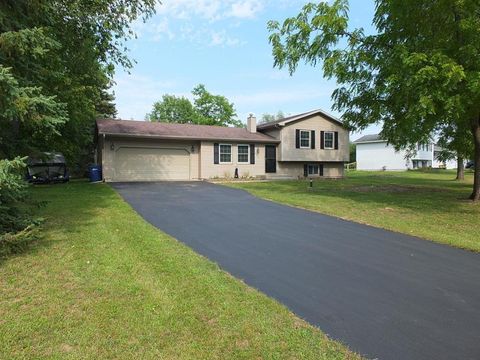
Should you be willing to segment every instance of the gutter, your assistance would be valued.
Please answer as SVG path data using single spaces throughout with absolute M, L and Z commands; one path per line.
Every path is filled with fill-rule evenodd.
M 255 139 L 233 138 L 217 138 L 219 137 L 211 138 L 202 138 L 191 136 L 168 136 L 162 135 L 140 134 L 125 134 L 102 132 L 98 132 L 104 136 L 112 136 L 132 138 L 139 138 L 137 139 L 146 138 L 156 139 L 175 140 L 181 140 L 186 141 L 190 140 L 201 141 L 231 141 L 235 142 L 256 143 L 280 143 L 280 140 L 274 139 Z
M 355 141 L 352 143 L 356 144 L 360 144 L 377 143 L 386 143 L 389 141 L 385 140 L 375 140 L 373 141 L 365 141 L 357 142 Z

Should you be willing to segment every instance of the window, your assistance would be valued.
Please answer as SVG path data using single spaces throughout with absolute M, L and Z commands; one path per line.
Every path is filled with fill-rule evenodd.
M 308 167 L 308 174 L 311 175 L 317 175 L 319 171 L 319 166 L 314 164 L 309 164 Z
M 231 163 L 232 159 L 231 158 L 231 145 L 229 144 L 220 144 L 219 147 L 220 163 Z
M 306 130 L 300 130 L 300 148 L 310 148 L 310 131 Z
M 249 163 L 250 159 L 249 158 L 249 145 L 248 145 L 242 144 L 244 145 L 238 145 L 238 163 Z
M 431 151 L 431 147 L 429 143 L 425 144 L 418 143 L 417 150 L 420 151 Z
M 324 132 L 324 148 L 327 149 L 333 149 L 334 147 L 334 132 Z

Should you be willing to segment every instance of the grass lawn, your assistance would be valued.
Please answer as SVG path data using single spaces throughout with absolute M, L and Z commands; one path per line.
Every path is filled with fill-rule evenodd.
M 480 251 L 480 234 L 479 230 L 480 212 L 480 205 L 466 200 L 471 192 L 473 177 L 471 172 L 467 172 L 465 181 L 454 181 L 455 171 L 434 170 L 426 172 L 413 171 L 403 172 L 369 172 L 353 171 L 348 173 L 345 180 L 314 181 L 313 189 L 309 189 L 307 180 L 242 183 L 229 183 L 230 186 L 244 189 L 259 197 L 290 205 L 304 208 L 358 222 L 417 236 L 437 242 L 475 251 Z
M 42 358 L 67 359 L 89 358 L 94 359 L 301 359 L 358 359 L 356 355 L 292 314 L 283 306 L 220 270 L 218 266 L 202 257 L 144 221 L 107 185 L 73 182 L 69 184 L 36 187 L 32 191 L 37 199 L 47 201 L 46 206 L 38 210 L 38 215 L 46 218 L 42 228 L 43 237 L 26 252 L 0 262 L 0 359 Z M 275 184 L 301 188 L 300 184 Z

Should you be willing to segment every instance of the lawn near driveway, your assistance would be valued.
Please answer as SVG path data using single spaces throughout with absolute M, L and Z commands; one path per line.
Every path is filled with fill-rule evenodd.
M 341 345 L 328 339 L 318 330 L 296 317 L 283 306 L 220 270 L 218 266 L 202 257 L 144 221 L 108 185 L 73 182 L 69 184 L 34 187 L 33 194 L 39 200 L 49 201 L 37 213 L 44 218 L 43 237 L 25 253 L 0 262 L 0 359 L 29 358 L 62 358 L 223 359 L 285 358 L 326 359 L 358 359 L 356 355 L 349 352 Z
M 473 177 L 471 172 L 467 172 L 465 181 L 454 181 L 455 171 L 433 170 L 424 172 L 417 171 L 399 172 L 374 172 L 352 171 L 347 173 L 346 180 L 323 180 L 315 181 L 311 190 L 306 180 L 240 183 L 227 183 L 228 186 L 244 189 L 257 196 L 266 199 L 331 215 L 379 227 L 478 252 L 480 248 L 480 237 L 478 227 L 480 216 L 480 205 L 466 200 L 471 192 Z

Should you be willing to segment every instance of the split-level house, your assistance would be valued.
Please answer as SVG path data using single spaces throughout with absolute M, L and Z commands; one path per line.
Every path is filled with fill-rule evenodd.
M 356 147 L 356 161 L 358 170 L 402 170 L 424 168 L 442 168 L 453 169 L 457 167 L 456 159 L 445 161 L 439 161 L 439 155 L 442 150 L 439 146 L 432 142 L 424 144 L 421 143 L 415 144 L 414 151 L 410 152 L 403 150 L 396 151 L 393 145 L 388 143 L 387 140 L 383 139 L 380 134 L 364 135 L 355 141 Z
M 251 116 L 247 119 L 247 128 L 236 128 L 215 126 L 108 119 L 97 120 L 96 135 L 96 152 L 97 162 L 102 165 L 104 181 L 150 181 L 173 180 L 193 180 L 240 177 L 265 179 L 314 177 L 339 178 L 344 176 L 344 165 L 349 159 L 349 133 L 340 120 L 319 109 L 309 112 L 262 124 L 257 126 L 255 117 Z

